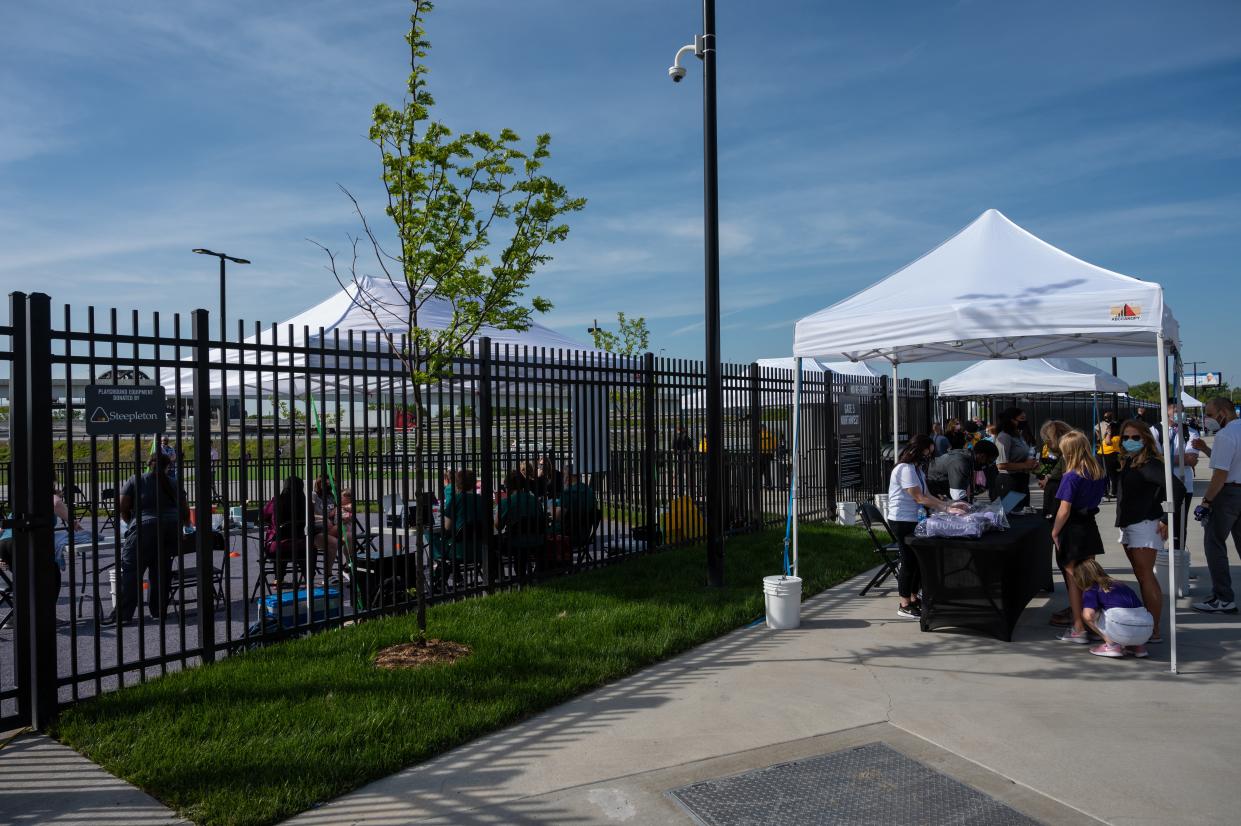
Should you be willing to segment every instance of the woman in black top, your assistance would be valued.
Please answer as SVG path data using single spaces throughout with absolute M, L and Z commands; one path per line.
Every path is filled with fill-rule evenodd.
M 290 476 L 286 480 L 282 489 L 274 499 L 274 511 L 276 526 L 274 541 L 268 548 L 268 553 L 275 558 L 275 570 L 277 579 L 284 579 L 288 562 L 293 562 L 295 569 L 304 564 L 307 547 L 307 497 L 304 482 L 299 476 Z M 312 572 L 316 565 L 316 559 L 312 558 L 310 562 Z M 316 548 L 311 551 L 312 557 L 316 556 Z
M 1154 631 L 1150 642 L 1161 643 L 1160 622 L 1163 595 L 1154 571 L 1157 550 L 1162 550 L 1168 535 L 1167 516 L 1163 509 L 1163 502 L 1168 498 L 1163 460 L 1149 426 L 1136 420 L 1128 420 L 1120 427 L 1121 449 L 1119 454 L 1116 524 L 1121 530 L 1120 540 L 1139 583 L 1143 603 L 1154 619 Z M 1179 485 L 1183 496 L 1183 483 L 1173 475 L 1174 490 Z

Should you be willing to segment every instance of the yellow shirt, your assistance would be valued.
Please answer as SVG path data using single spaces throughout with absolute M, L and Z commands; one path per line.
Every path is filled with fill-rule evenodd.
M 1100 452 L 1104 455 L 1111 455 L 1119 452 L 1120 448 L 1120 436 L 1115 436 L 1109 439 L 1103 439 L 1100 443 Z

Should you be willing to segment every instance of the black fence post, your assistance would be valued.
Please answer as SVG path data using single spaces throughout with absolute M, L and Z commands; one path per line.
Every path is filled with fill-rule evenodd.
M 483 336 L 478 341 L 478 412 L 480 475 L 483 498 L 489 508 L 495 507 L 494 496 L 494 474 L 492 426 L 493 422 L 491 372 L 492 343 L 489 337 Z M 486 587 L 488 592 L 494 591 L 498 575 L 499 561 L 497 550 L 497 538 L 494 531 L 488 528 L 487 533 L 488 539 L 485 566 Z
M 194 490 L 196 531 L 195 535 L 197 591 L 198 632 L 202 661 L 206 664 L 215 660 L 215 635 L 212 555 L 213 551 L 213 529 L 211 511 L 212 485 L 212 470 L 210 458 L 210 426 L 209 319 L 207 310 L 197 309 L 192 312 L 192 334 L 194 341 L 193 407 L 194 413 L 194 461 L 195 473 Z
M 932 431 L 932 425 L 935 417 L 932 381 L 928 379 L 923 380 L 926 417 L 926 428 L 925 432 L 929 435 Z M 944 417 L 940 417 L 941 424 L 944 421 Z
M 28 347 L 26 310 L 27 298 L 25 293 L 13 292 L 9 294 L 11 336 L 13 353 L 10 383 L 10 446 L 18 448 L 11 451 L 8 496 L 14 513 L 25 510 L 29 488 L 29 460 L 27 448 L 14 445 L 19 435 L 29 445 L 26 401 L 27 397 Z M 14 638 L 18 713 L 22 721 L 31 723 L 33 701 L 30 689 L 33 684 L 31 618 L 29 609 L 31 588 L 29 580 L 26 548 L 15 531 L 13 562 Z
M 56 598 L 60 586 L 53 554 L 53 479 L 50 297 L 40 292 L 26 296 L 17 292 L 11 296 L 14 350 L 14 392 L 10 405 L 14 414 L 10 442 L 18 448 L 13 454 L 14 566 L 15 602 L 17 617 L 19 712 L 34 729 L 43 730 L 56 718 L 57 706 Z
M 750 513 L 750 529 L 758 529 L 762 527 L 762 482 L 764 477 L 762 464 L 764 460 L 762 449 L 762 406 L 760 388 L 760 368 L 757 362 L 752 362 L 749 366 L 749 388 L 751 460 Z
M 658 436 L 656 429 L 655 380 L 654 354 L 648 351 L 643 357 L 644 388 L 643 395 L 643 431 L 645 435 L 643 447 L 643 490 L 644 520 L 647 532 L 647 550 L 653 550 L 659 545 L 656 514 L 656 443 Z
M 827 371 L 822 374 L 823 386 L 823 434 L 821 442 L 825 447 L 823 462 L 824 477 L 825 511 L 834 518 L 838 501 L 844 499 L 839 483 L 840 476 L 839 467 L 839 459 L 840 453 L 837 428 L 838 417 L 836 393 L 835 373 Z

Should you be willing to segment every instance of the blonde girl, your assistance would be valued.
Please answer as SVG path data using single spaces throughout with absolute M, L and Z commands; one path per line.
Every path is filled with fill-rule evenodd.
M 1103 639 L 1103 644 L 1091 649 L 1091 654 L 1120 659 L 1128 654 L 1141 658 L 1148 656 L 1145 646 L 1154 627 L 1154 619 L 1135 592 L 1125 584 L 1112 579 L 1094 559 L 1081 561 L 1076 567 L 1072 578 L 1082 593 L 1083 615 L 1086 624 Z
M 1105 552 L 1095 517 L 1107 489 L 1106 472 L 1092 451 L 1088 438 L 1080 431 L 1071 431 L 1060 438 L 1059 448 L 1065 469 L 1055 493 L 1059 503 L 1052 529 L 1052 538 L 1056 548 L 1057 562 L 1063 573 L 1069 597 L 1070 625 L 1058 639 L 1071 644 L 1086 645 L 1089 641 L 1082 613 L 1082 593 L 1073 575 L 1076 565 Z

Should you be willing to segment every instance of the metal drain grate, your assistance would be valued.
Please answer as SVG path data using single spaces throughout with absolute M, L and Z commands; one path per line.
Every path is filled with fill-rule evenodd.
M 755 770 L 740 775 L 692 784 L 669 792 L 703 826 L 747 826 L 763 824 L 838 824 L 850 826 L 887 826 L 945 824 L 956 826 L 1038 826 L 1038 822 L 986 795 L 878 742 L 847 750 Z

